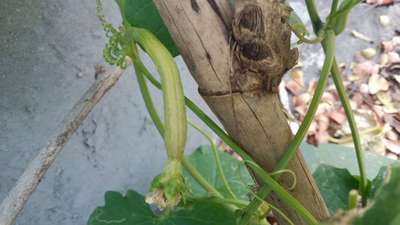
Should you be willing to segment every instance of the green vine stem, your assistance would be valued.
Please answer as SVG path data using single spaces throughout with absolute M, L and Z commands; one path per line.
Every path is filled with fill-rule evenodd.
M 226 177 L 223 169 L 221 160 L 215 144 L 211 137 L 202 129 L 200 127 L 193 123 L 189 121 L 188 121 L 191 126 L 206 138 L 209 142 L 211 146 L 212 151 L 214 156 L 214 158 L 217 168 L 218 171 L 222 181 L 226 189 L 233 199 L 237 199 L 237 197 L 230 186 L 228 181 Z
M 182 163 L 183 165 L 194 179 L 211 195 L 222 199 L 224 198 L 224 196 L 202 176 L 199 172 L 190 162 L 190 161 L 185 158 L 183 158 Z
M 334 83 L 338 92 L 339 97 L 342 104 L 344 108 L 350 127 L 355 149 L 360 175 L 359 191 L 362 197 L 362 205 L 366 207 L 367 201 L 367 184 L 368 186 L 366 175 L 362 148 L 359 131 L 357 124 L 354 117 L 348 96 L 347 96 L 345 88 L 341 77 L 341 73 L 337 64 L 335 59 L 331 71 Z
M 317 86 L 315 93 L 311 102 L 309 108 L 301 125 L 294 138 L 289 145 L 284 155 L 276 167 L 276 170 L 280 170 L 285 169 L 290 161 L 294 156 L 302 141 L 306 135 L 311 124 L 313 120 L 328 80 L 330 71 L 332 66 L 335 53 L 335 35 L 333 31 L 329 30 L 326 33 L 326 37 L 324 41 L 328 47 L 325 60 Z M 267 186 L 262 186 L 258 193 L 258 198 L 253 199 L 247 208 L 243 217 L 241 225 L 247 225 L 251 217 L 251 213 L 256 211 L 262 202 L 260 199 L 265 199 L 272 190 Z M 279 176 L 275 176 L 276 179 Z
M 278 183 L 261 168 L 256 164 L 252 162 L 248 162 L 247 164 L 260 178 L 280 199 L 295 210 L 304 220 L 306 222 L 310 225 L 319 225 L 319 223 L 311 213 L 298 201 L 290 194 Z
M 324 37 L 324 33 L 320 33 L 320 34 L 312 39 L 310 39 L 306 37 L 301 33 L 297 30 L 292 27 L 291 28 L 292 32 L 294 33 L 299 40 L 300 43 L 315 44 L 321 43 L 323 41 Z
M 159 132 L 159 133 L 164 139 L 164 128 L 161 120 L 157 113 L 146 83 L 145 77 L 144 77 L 143 73 L 138 65 L 138 54 L 136 54 L 135 58 L 132 58 L 133 63 L 135 70 L 137 79 L 139 86 L 140 91 L 146 107 L 153 122 L 154 122 L 155 126 Z
M 323 23 L 319 16 L 315 2 L 315 0 L 305 0 L 305 2 L 310 19 L 313 27 L 314 32 L 317 34 L 319 30 L 323 27 Z
M 362 204 L 364 207 L 367 203 L 367 182 L 365 174 L 365 169 L 359 131 L 350 105 L 349 100 L 344 87 L 339 68 L 337 64 L 336 59 L 334 59 L 331 71 L 335 85 L 339 95 L 340 100 L 344 108 L 350 127 L 354 144 L 360 176 L 360 183 L 359 187 L 360 193 L 362 197 Z M 314 0 L 306 0 L 306 3 L 310 18 L 312 22 L 314 30 L 314 33 L 318 33 L 321 28 L 320 24 L 322 23 L 318 14 Z M 326 53 L 328 51 L 328 47 L 327 43 L 321 43 Z M 350 8 L 359 3 L 361 1 L 358 1 L 353 4 L 354 5 L 350 4 Z M 333 14 L 331 15 L 336 15 L 340 13 L 340 10 Z M 343 11 L 348 9 L 342 8 Z

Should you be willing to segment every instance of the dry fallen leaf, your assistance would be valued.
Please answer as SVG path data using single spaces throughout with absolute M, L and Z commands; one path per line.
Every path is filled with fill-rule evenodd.
M 346 116 L 344 112 L 340 111 L 333 111 L 329 114 L 329 118 L 336 123 L 340 125 L 342 125 L 346 120 Z
M 330 121 L 328 117 L 323 115 L 322 115 L 317 118 L 317 122 L 319 130 L 328 130 L 330 123 Z
M 312 97 L 311 96 L 309 93 L 304 93 L 302 94 L 301 94 L 297 96 L 293 96 L 293 102 L 294 106 L 297 106 L 308 105 L 309 101 L 310 102 Z
M 384 65 L 388 64 L 389 60 L 389 58 L 388 54 L 384 53 L 380 56 L 380 66 L 386 66 Z
M 399 63 L 400 61 L 400 57 L 398 53 L 393 51 L 391 52 L 389 52 L 388 55 L 388 60 L 390 64 L 397 63 Z
M 296 96 L 300 94 L 303 88 L 300 84 L 293 80 L 290 80 L 286 82 L 286 88 L 292 95 Z
M 394 2 L 394 0 L 367 0 L 366 2 L 369 4 L 378 5 L 380 6 L 393 4 Z
M 384 143 L 386 148 L 391 152 L 398 155 L 400 154 L 400 142 L 396 142 L 385 139 L 383 139 L 383 143 Z
M 348 74 L 344 74 L 344 83 L 347 92 L 350 96 L 350 104 L 355 113 L 355 119 L 361 132 L 364 149 L 376 152 L 397 159 L 400 157 L 400 51 L 400 35 L 391 40 L 382 42 L 382 51 L 378 53 L 374 48 L 368 48 L 356 53 L 350 68 L 352 73 Z M 307 141 L 312 144 L 316 145 L 327 142 L 340 143 L 351 142 L 351 131 L 345 114 L 340 102 L 335 86 L 331 83 L 325 90 L 322 96 L 321 102 L 317 110 L 316 116 L 308 132 Z M 299 121 L 303 120 L 308 108 L 309 103 L 316 88 L 317 80 L 313 80 L 307 84 L 304 84 L 303 72 L 301 67 L 296 67 L 291 73 L 291 77 L 297 84 L 290 84 L 285 88 L 294 95 L 290 97 L 292 101 L 292 111 L 294 115 Z M 370 41 L 368 37 L 356 32 L 352 34 L 364 40 Z M 376 0 L 374 4 L 382 4 Z M 385 18 L 379 18 L 384 22 Z M 344 68 L 342 73 L 347 72 Z
M 295 68 L 297 69 L 292 69 L 290 73 L 292 79 L 297 82 L 297 83 L 303 87 L 304 87 L 304 72 L 300 69 L 302 68 Z
M 379 72 L 379 64 L 375 64 L 370 61 L 365 61 L 367 62 L 364 62 L 354 65 L 353 70 L 353 74 L 357 76 L 362 77 L 374 74 L 378 74 Z
M 392 104 L 392 100 L 391 95 L 387 92 L 381 91 L 376 94 L 376 95 L 378 99 L 383 105 L 387 105 Z
M 389 84 L 386 79 L 381 76 L 377 74 L 372 74 L 370 78 L 368 84 L 369 93 L 375 95 L 373 94 L 377 94 L 380 91 L 384 91 L 388 90 L 389 86 Z

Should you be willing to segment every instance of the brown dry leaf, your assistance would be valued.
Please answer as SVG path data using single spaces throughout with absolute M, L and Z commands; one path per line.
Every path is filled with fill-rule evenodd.
M 318 128 L 317 122 L 315 121 L 314 121 L 310 124 L 309 131 L 310 133 L 314 133 L 317 132 Z
M 396 142 L 385 139 L 383 139 L 383 142 L 386 148 L 391 152 L 398 155 L 400 154 L 400 142 Z
M 391 104 L 384 105 L 383 108 L 384 112 L 389 114 L 396 113 L 399 111 L 393 104 L 394 103 L 389 103 Z
M 384 105 L 388 105 L 392 104 L 392 98 L 390 94 L 387 92 L 381 91 L 376 94 L 376 95 L 379 101 Z
M 329 92 L 324 92 L 321 100 L 323 101 L 321 102 L 325 102 L 331 105 L 333 105 L 336 101 L 337 99 L 335 95 Z
M 364 98 L 362 94 L 358 92 L 356 92 L 351 98 L 351 102 L 355 104 L 355 105 L 354 109 L 359 108 L 362 103 L 364 102 Z
M 389 84 L 386 79 L 381 76 L 377 74 L 372 74 L 370 78 L 368 83 L 369 93 L 374 95 L 375 94 L 376 94 L 380 91 L 387 91 L 389 87 Z
M 383 117 L 385 122 L 390 124 L 396 131 L 400 133 L 400 119 L 395 115 L 386 115 Z
M 400 36 L 396 36 L 392 38 L 392 43 L 396 46 L 394 47 L 399 47 L 400 45 Z
M 372 136 L 368 138 L 364 138 L 366 145 L 367 150 L 381 155 L 385 155 L 386 151 L 386 147 L 382 140 L 382 138 L 378 136 Z
M 393 75 L 394 80 L 398 83 L 400 84 L 400 75 Z
M 394 2 L 394 0 L 367 0 L 366 2 L 369 4 L 377 5 L 381 6 L 393 4 Z
M 380 66 L 386 66 L 384 65 L 388 64 L 389 60 L 389 57 L 387 53 L 383 53 L 380 57 Z
M 393 101 L 398 102 L 400 102 L 400 91 L 398 87 L 391 89 L 391 94 Z
M 385 133 L 385 137 L 389 140 L 394 141 L 398 141 L 399 138 L 397 133 L 391 130 L 389 130 L 389 131 Z
M 318 128 L 320 130 L 328 130 L 330 123 L 330 121 L 328 117 L 323 115 L 322 115 L 317 118 Z
M 318 107 L 316 114 L 316 116 L 323 115 L 329 112 L 329 110 L 330 112 L 332 108 L 330 104 L 323 102 L 321 102 Z
M 310 94 L 308 93 L 304 93 L 302 94 L 301 94 L 297 96 L 293 96 L 293 105 L 295 106 L 308 105 L 308 104 L 312 98 Z
M 365 94 L 369 94 L 369 89 L 368 84 L 361 84 L 360 87 L 360 93 Z
M 288 80 L 286 84 L 286 88 L 291 94 L 295 96 L 299 95 L 302 91 L 303 87 L 298 83 L 294 80 Z
M 302 120 L 304 117 L 308 109 L 309 108 L 305 105 L 300 105 L 296 107 L 295 106 L 294 111 L 298 113 L 300 118 L 297 119 Z
M 377 64 L 372 63 L 371 61 L 367 61 L 365 62 L 364 62 L 354 65 L 353 70 L 353 75 L 357 76 L 362 77 L 370 75 L 379 73 L 379 65 Z
M 387 158 L 394 160 L 398 160 L 399 157 L 395 154 L 390 152 L 389 151 L 386 155 Z
M 399 63 L 400 61 L 400 57 L 398 53 L 393 51 L 391 52 L 389 52 L 388 55 L 388 59 L 390 64 Z
M 323 143 L 327 143 L 331 137 L 327 131 L 320 131 L 316 132 L 312 132 L 308 134 L 307 139 L 307 143 L 308 143 L 312 145 L 317 146 Z
M 329 114 L 329 118 L 336 123 L 340 125 L 342 125 L 346 120 L 346 116 L 344 112 L 342 111 L 333 111 Z
M 383 41 L 381 44 L 381 48 L 383 51 L 383 52 L 387 53 L 392 51 L 395 50 L 395 46 L 393 42 L 391 41 Z
M 297 68 L 292 70 L 291 70 L 290 74 L 292 79 L 297 82 L 297 83 L 303 87 L 304 87 L 304 72 L 300 69 L 302 68 Z

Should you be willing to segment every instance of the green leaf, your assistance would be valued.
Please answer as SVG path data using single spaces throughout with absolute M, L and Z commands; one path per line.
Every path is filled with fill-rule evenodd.
M 334 215 L 338 209 L 346 209 L 348 205 L 348 193 L 353 189 L 358 189 L 358 180 L 350 174 L 348 170 L 336 168 L 328 165 L 320 165 L 313 175 L 318 186 L 324 199 L 331 214 Z
M 352 175 L 359 175 L 357 163 L 354 148 L 347 147 L 342 145 L 332 144 L 322 144 L 317 147 L 310 145 L 306 143 L 303 143 L 300 148 L 304 156 L 309 167 L 314 174 L 319 165 L 324 164 L 339 168 L 347 168 Z M 366 167 L 366 174 L 368 179 L 372 180 L 377 176 L 378 172 L 382 167 L 391 165 L 397 161 L 391 160 L 386 157 L 371 153 L 365 151 L 364 155 L 364 159 Z
M 230 155 L 226 153 L 219 151 L 223 169 L 230 185 L 232 188 L 235 195 L 244 200 L 248 200 L 249 187 L 254 185 L 254 181 L 243 163 L 237 160 Z M 230 197 L 229 193 L 226 189 L 219 175 L 213 154 L 210 146 L 201 146 L 192 154 L 187 158 L 198 170 L 205 179 L 226 197 Z M 183 174 L 187 181 L 187 185 L 195 197 L 202 197 L 207 196 L 207 192 L 194 180 L 185 169 Z
M 218 203 L 212 199 L 197 199 L 186 203 L 184 207 L 179 207 L 167 214 L 159 215 L 154 214 L 149 205 L 146 204 L 143 196 L 134 191 L 128 191 L 125 197 L 119 192 L 107 192 L 105 195 L 105 206 L 96 208 L 89 218 L 88 225 L 173 225 L 230 225 L 235 224 L 235 219 L 233 210 L 222 204 Z
M 119 224 L 124 225 L 141 223 L 146 224 L 153 224 L 150 222 L 156 220 L 156 218 L 153 213 L 149 207 L 145 202 L 143 196 L 134 191 L 128 191 L 126 196 L 122 196 L 119 192 L 107 192 L 105 195 L 105 206 L 96 208 L 89 218 L 88 225 L 102 225 Z M 145 221 L 150 221 L 147 223 Z
M 156 7 L 153 0 L 117 0 L 124 22 L 132 26 L 137 27 L 144 28 L 150 31 L 164 44 L 174 57 L 178 55 L 179 52 L 175 44 Z
M 374 198 L 379 189 L 383 186 L 385 179 L 388 174 L 389 168 L 387 167 L 382 167 L 378 173 L 378 175 L 373 179 L 371 183 L 371 187 L 369 193 L 369 198 Z
M 381 189 L 378 191 L 373 203 L 367 211 L 360 217 L 355 219 L 353 223 L 355 225 L 378 225 L 376 224 L 399 225 L 400 223 L 400 200 L 400 165 L 394 165 L 389 169 L 388 176 L 385 178 L 385 182 Z

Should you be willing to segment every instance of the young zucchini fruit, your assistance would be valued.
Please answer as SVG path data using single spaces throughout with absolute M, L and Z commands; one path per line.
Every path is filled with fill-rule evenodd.
M 153 61 L 156 66 L 161 78 L 164 106 L 164 129 L 158 129 L 164 138 L 168 159 L 166 164 L 161 174 L 154 179 L 150 189 L 151 193 L 147 200 L 155 204 L 161 208 L 174 208 L 180 201 L 185 191 L 185 186 L 184 179 L 182 175 L 182 162 L 187 136 L 187 121 L 183 89 L 178 68 L 172 56 L 166 47 L 149 31 L 145 29 L 133 27 L 128 27 L 124 33 L 126 42 L 125 52 L 131 57 L 133 61 L 140 60 L 134 43 L 138 43 Z

